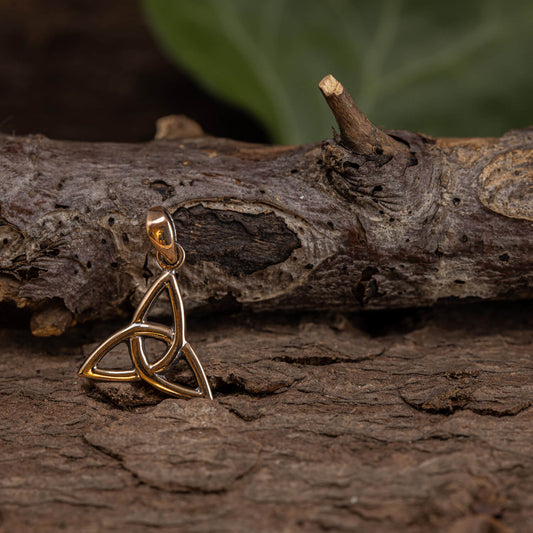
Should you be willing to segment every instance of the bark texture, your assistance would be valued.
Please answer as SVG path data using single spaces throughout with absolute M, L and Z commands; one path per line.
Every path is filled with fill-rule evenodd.
M 407 131 L 383 132 L 369 122 L 334 78 L 321 82 L 322 90 L 340 125 L 341 136 L 321 144 L 289 147 L 262 146 L 203 136 L 180 140 L 160 140 L 143 144 L 84 143 L 54 141 L 41 137 L 0 137 L 0 300 L 33 310 L 34 332 L 45 335 L 63 331 L 66 324 L 89 319 L 111 317 L 137 303 L 156 269 L 143 228 L 147 208 L 161 203 L 172 212 L 188 259 L 181 278 L 187 308 L 218 310 L 349 310 L 432 305 L 438 301 L 532 297 L 533 293 L 532 188 L 533 130 L 512 131 L 498 139 L 433 139 Z M 167 122 L 160 131 L 192 131 L 182 123 L 172 130 Z
M 175 531 L 206 532 L 294 531 L 429 532 L 530 532 L 533 528 L 533 389 L 531 304 L 502 304 L 431 311 L 431 316 L 416 313 L 399 323 L 377 314 L 371 324 L 341 316 L 328 320 L 314 315 L 296 319 L 198 320 L 191 322 L 188 335 L 205 367 L 215 395 L 214 401 L 165 399 L 142 384 L 86 383 L 75 376 L 78 367 L 97 342 L 117 326 L 109 323 L 90 330 L 75 328 L 60 339 L 34 339 L 23 330 L 1 331 L 0 401 L 0 530 L 5 531 Z

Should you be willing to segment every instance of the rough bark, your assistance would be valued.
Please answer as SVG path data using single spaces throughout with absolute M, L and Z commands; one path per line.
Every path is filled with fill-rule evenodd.
M 384 132 L 371 125 L 337 81 L 330 79 L 320 85 L 339 123 L 342 135 L 321 144 L 289 147 L 264 146 L 207 137 L 140 144 L 82 143 L 54 141 L 38 136 L 0 138 L 0 299 L 35 311 L 34 331 L 43 335 L 62 331 L 65 323 L 112 316 L 138 301 L 156 267 L 145 236 L 144 219 L 148 207 L 163 203 L 173 214 L 188 260 L 181 277 L 187 309 L 302 310 L 332 309 L 348 310 L 431 305 L 438 301 L 483 299 L 526 298 L 533 296 L 533 273 L 532 130 L 511 131 L 498 139 L 433 139 L 407 131 Z
M 77 327 L 60 339 L 34 339 L 24 330 L 1 330 L 0 401 L 0 530 L 5 531 L 148 531 L 233 532 L 268 531 L 453 532 L 528 532 L 533 530 L 533 389 L 531 304 L 501 304 L 436 310 L 431 318 L 418 312 L 400 324 L 388 317 L 388 329 L 377 336 L 368 333 L 384 327 L 341 316 L 329 322 L 315 315 L 296 319 L 192 320 L 188 334 L 204 364 L 215 393 L 215 401 L 164 399 L 142 384 L 87 383 L 76 377 L 76 370 L 97 341 L 117 327 L 110 323 L 88 331 Z M 373 319 L 385 320 L 380 312 Z

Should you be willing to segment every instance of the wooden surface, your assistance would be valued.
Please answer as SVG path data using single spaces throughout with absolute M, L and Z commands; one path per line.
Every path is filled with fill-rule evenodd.
M 32 339 L 27 330 L 4 329 L 0 337 L 0 463 L 0 530 L 5 531 L 133 531 L 248 532 L 252 531 L 471 532 L 527 532 L 533 530 L 533 368 L 531 364 L 533 323 L 532 304 L 502 304 L 408 312 L 355 315 L 205 319 L 192 321 L 188 336 L 203 363 L 215 393 L 215 401 L 165 399 L 140 384 L 86 384 L 75 372 L 90 350 L 119 324 L 94 324 L 89 331 L 78 328 L 58 339 Z

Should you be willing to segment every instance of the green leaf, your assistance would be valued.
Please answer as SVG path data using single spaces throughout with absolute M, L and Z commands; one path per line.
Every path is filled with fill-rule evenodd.
M 391 129 L 410 129 L 437 136 L 455 136 L 500 135 L 509 128 L 526 126 L 533 121 L 533 71 L 531 67 L 533 4 L 530 0 L 449 0 L 445 3 L 417 0 L 195 0 L 142 0 L 148 19 L 157 37 L 169 55 L 214 94 L 248 110 L 261 120 L 277 142 L 290 144 L 315 141 L 330 136 L 334 120 L 316 85 L 325 74 L 332 73 L 348 89 L 360 107 L 375 124 Z

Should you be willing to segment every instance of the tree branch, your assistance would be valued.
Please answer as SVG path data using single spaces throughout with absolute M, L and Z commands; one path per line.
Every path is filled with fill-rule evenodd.
M 531 199 L 533 131 L 511 131 L 499 139 L 433 139 L 407 131 L 381 132 L 364 117 L 338 82 L 328 78 L 320 84 L 339 122 L 342 138 L 315 145 L 285 147 L 256 145 L 205 136 L 171 141 L 165 139 L 142 144 L 84 143 L 53 141 L 40 136 L 0 137 L 0 299 L 34 311 L 34 332 L 45 335 L 62 332 L 70 322 L 115 316 L 137 303 L 157 268 L 145 235 L 144 222 L 148 207 L 163 204 L 173 214 L 180 240 L 188 255 L 180 278 L 188 310 L 349 310 L 431 305 L 440 301 L 471 301 L 477 299 L 528 298 L 533 296 L 532 250 L 533 204 Z

